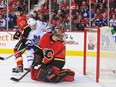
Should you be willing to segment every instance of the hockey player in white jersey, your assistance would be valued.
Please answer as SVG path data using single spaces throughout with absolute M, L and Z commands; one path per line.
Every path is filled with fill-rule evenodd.
M 47 32 L 51 32 L 51 28 L 49 26 L 46 22 L 38 21 L 34 20 L 36 19 L 30 18 L 28 20 L 28 24 L 32 30 L 30 32 L 27 38 L 26 46 L 27 50 L 26 54 L 27 60 L 29 67 L 30 68 L 34 59 L 34 53 L 35 53 L 39 42 L 42 36 Z

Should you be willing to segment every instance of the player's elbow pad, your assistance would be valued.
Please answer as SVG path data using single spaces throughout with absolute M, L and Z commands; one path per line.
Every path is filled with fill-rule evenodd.
M 21 32 L 20 31 L 16 31 L 16 32 L 13 37 L 13 39 L 19 39 L 19 38 L 21 34 Z
M 31 30 L 31 28 L 29 26 L 24 29 L 23 37 L 27 38 Z

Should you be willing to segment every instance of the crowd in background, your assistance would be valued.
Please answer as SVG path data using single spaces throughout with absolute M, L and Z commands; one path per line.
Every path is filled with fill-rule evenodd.
M 70 0 L 51 0 L 51 16 L 49 16 L 49 0 L 45 0 L 44 4 L 41 5 L 41 8 L 35 11 L 31 14 L 30 13 L 30 17 L 32 17 L 37 20 L 41 20 L 47 22 L 51 23 L 54 27 L 56 25 L 60 25 L 60 24 L 64 26 L 65 30 L 70 30 L 70 22 L 71 24 L 71 30 L 74 31 L 83 31 L 85 27 L 90 26 L 94 27 L 97 26 L 99 27 L 104 26 L 108 26 L 108 0 L 91 0 L 91 15 L 90 14 L 90 6 L 89 2 L 90 0 L 71 0 L 71 11 L 72 9 L 71 16 L 71 23 L 70 20 L 70 6 L 69 4 Z M 11 6 L 9 10 L 9 28 L 11 28 L 15 25 L 16 25 L 15 18 L 15 17 L 16 16 L 12 15 L 15 10 L 18 6 L 23 7 L 24 11 L 24 13 L 27 13 L 27 3 L 25 3 L 29 0 L 9 0 L 12 2 L 9 2 L 9 6 Z M 114 27 L 114 28 L 116 32 L 116 0 L 109 0 L 109 26 Z M 1 24 L 1 20 L 6 21 L 6 14 L 4 10 L 6 9 L 6 6 L 4 6 L 0 5 L 0 22 Z M 39 0 L 30 0 L 36 2 Z M 49 17 L 51 17 L 51 21 L 49 22 Z M 33 8 L 33 5 L 31 5 L 31 8 Z M 0 1 L 4 1 L 2 0 L 0 0 Z M 12 24 L 13 26 L 11 26 Z M 39 15 L 40 14 L 42 15 Z
M 8 11 L 7 12 L 7 7 L 7 0 L 0 0 L 0 28 L 2 28 L 6 29 L 7 27 L 7 20 L 8 20 L 8 29 L 13 29 L 14 27 L 15 25 L 16 27 L 16 18 L 15 11 L 19 8 L 21 8 L 23 12 L 23 13 L 27 14 L 28 12 L 28 0 L 8 0 Z M 38 0 L 30 0 L 30 9 L 33 9 L 34 5 L 37 4 L 38 4 Z M 7 13 L 8 12 L 8 14 L 8 15 L 7 16 Z M 7 18 L 7 17 L 8 16 L 8 19 Z
M 71 10 L 72 10 L 71 15 L 71 29 L 74 30 L 79 30 L 83 31 L 85 27 L 90 26 L 94 27 L 97 26 L 99 27 L 104 26 L 108 26 L 108 2 L 107 0 L 91 0 L 91 19 L 90 18 L 90 11 L 89 4 L 90 6 L 89 2 L 90 0 L 71 0 Z M 63 24 L 66 30 L 69 30 L 70 26 L 70 7 L 69 3 L 70 1 L 68 0 L 62 0 L 62 2 L 60 3 L 57 2 L 60 0 L 50 0 L 52 1 L 51 6 L 52 15 L 52 19 L 51 23 L 54 25 Z M 111 26 L 115 28 L 116 31 L 116 0 L 109 0 L 110 11 L 109 18 L 110 16 L 109 21 L 110 25 L 109 26 Z M 45 0 L 45 2 L 41 7 L 41 9 L 38 9 L 37 13 L 43 12 L 46 15 L 50 15 L 48 14 L 49 10 L 49 0 Z M 49 18 L 47 17 L 46 17 L 47 19 Z M 91 20 L 91 24 L 90 23 Z

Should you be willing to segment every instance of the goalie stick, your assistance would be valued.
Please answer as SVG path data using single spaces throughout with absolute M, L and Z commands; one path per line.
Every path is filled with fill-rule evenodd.
M 5 57 L 0 57 L 0 60 L 6 60 L 15 55 L 19 53 L 20 52 L 24 51 L 26 48 L 24 48 L 19 51 L 13 54 L 8 56 L 9 57 L 3 58 Z
M 11 77 L 10 80 L 17 82 L 18 82 L 25 76 L 30 72 L 30 69 L 24 69 L 28 72 L 26 72 L 19 78 Z

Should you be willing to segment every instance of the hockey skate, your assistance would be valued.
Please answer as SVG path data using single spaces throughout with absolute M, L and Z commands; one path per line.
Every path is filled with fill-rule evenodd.
M 24 75 L 28 72 L 29 72 L 30 69 L 28 68 L 24 68 L 23 65 L 19 67 L 17 67 L 12 69 L 12 77 L 18 78 L 22 78 L 20 77 Z
M 18 73 L 23 72 L 23 65 L 19 67 L 17 67 L 12 69 L 12 73 Z

